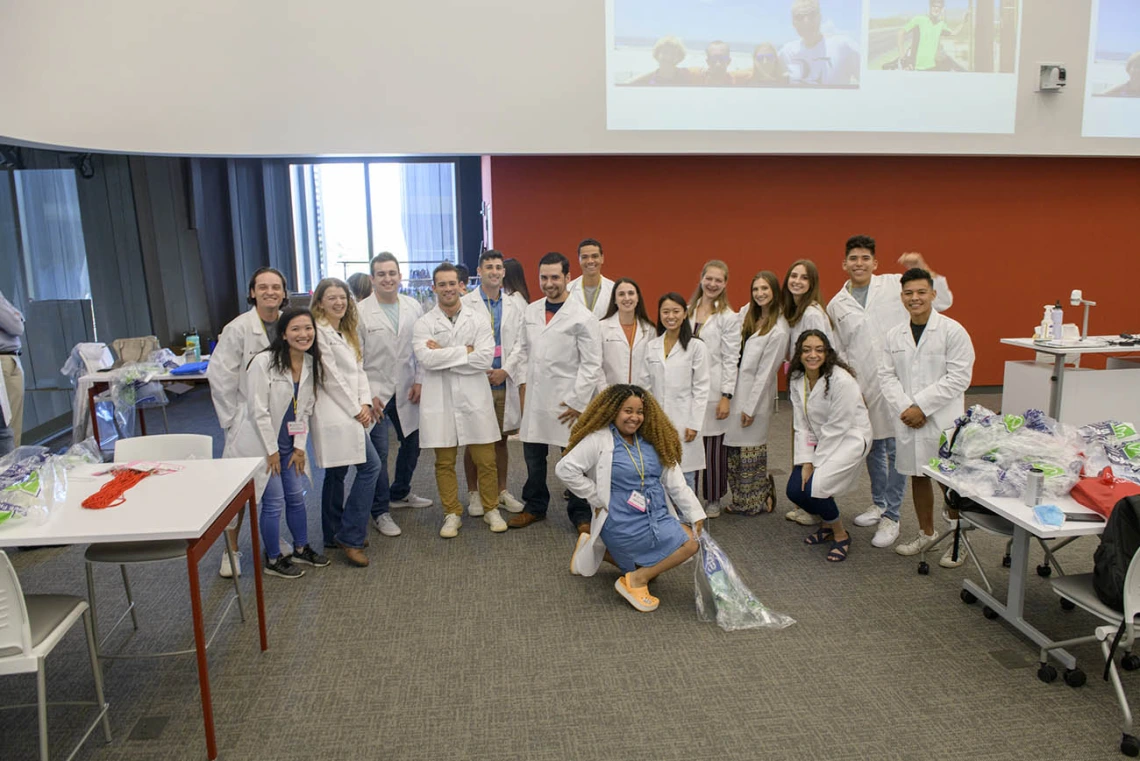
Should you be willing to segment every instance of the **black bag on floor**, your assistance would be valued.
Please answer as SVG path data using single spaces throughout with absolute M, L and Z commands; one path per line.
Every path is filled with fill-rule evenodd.
M 1094 555 L 1093 585 L 1098 598 L 1105 604 L 1119 611 L 1123 611 L 1123 598 L 1125 577 L 1133 557 L 1140 547 L 1140 495 L 1134 495 L 1120 500 L 1115 506 L 1108 519 L 1098 547 Z

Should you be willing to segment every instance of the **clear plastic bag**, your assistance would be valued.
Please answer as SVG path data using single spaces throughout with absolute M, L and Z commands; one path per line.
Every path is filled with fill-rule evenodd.
M 31 520 L 38 524 L 46 523 L 52 510 L 66 499 L 68 483 L 67 471 L 79 463 L 102 463 L 101 455 L 92 438 L 71 447 L 63 455 L 53 455 L 44 447 L 22 446 L 0 460 L 0 528 L 10 520 Z
M 695 571 L 696 603 L 699 618 L 703 621 L 714 621 L 725 631 L 760 628 L 782 629 L 795 623 L 791 617 L 772 611 L 762 604 L 743 582 L 725 553 L 705 530 L 698 536 L 699 547 Z
M 167 373 L 161 365 L 150 363 L 130 363 L 122 366 L 107 374 L 111 398 L 114 405 L 116 423 L 124 438 L 134 436 L 137 407 L 141 405 L 152 406 L 163 406 L 168 404 L 168 398 L 161 383 L 154 379 Z

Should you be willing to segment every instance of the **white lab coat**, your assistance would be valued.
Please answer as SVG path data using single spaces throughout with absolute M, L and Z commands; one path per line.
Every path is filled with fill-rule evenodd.
M 971 382 L 975 355 L 970 336 L 963 326 L 954 320 L 933 311 L 917 346 L 914 342 L 909 320 L 891 329 L 887 335 L 881 356 L 879 378 L 883 396 L 894 417 L 894 436 L 896 440 L 896 470 L 900 475 L 921 476 L 920 469 L 937 455 L 941 431 L 952 427 L 954 420 L 964 413 L 964 394 Z M 911 405 L 917 405 L 927 417 L 925 425 L 917 430 L 907 427 L 897 417 Z
M 400 306 L 398 334 L 391 324 L 374 295 L 357 303 L 360 326 L 360 334 L 364 368 L 368 378 L 372 396 L 378 397 L 383 405 L 394 397 L 402 431 L 405 436 L 419 429 L 419 407 L 409 401 L 408 396 L 412 386 L 422 381 L 422 373 L 416 364 L 411 342 L 414 324 L 422 314 L 420 304 L 410 297 L 399 293 L 398 300 Z
M 557 420 L 568 406 L 580 412 L 584 411 L 596 392 L 602 378 L 601 361 L 602 353 L 599 323 L 579 300 L 568 299 L 550 321 L 546 322 L 546 299 L 542 298 L 528 305 L 524 315 L 523 348 L 526 365 L 527 391 L 520 429 L 520 439 L 525 442 L 564 446 L 569 442 L 570 425 Z
M 593 510 L 589 540 L 592 552 L 584 550 L 582 554 L 593 558 L 589 567 L 577 567 L 584 576 L 594 575 L 604 555 L 605 548 L 601 538 L 601 532 L 608 515 L 611 492 L 611 475 L 615 448 L 611 428 L 607 426 L 586 436 L 571 450 L 565 453 L 556 466 L 556 474 L 572 493 L 586 500 Z M 697 497 L 687 486 L 680 466 L 662 468 L 661 481 L 670 504 L 670 511 L 675 513 L 678 507 L 686 521 L 692 523 L 707 519 Z
M 483 306 L 473 307 L 462 305 L 453 324 L 437 305 L 415 323 L 412 347 L 423 373 L 420 410 L 420 446 L 426 448 L 442 448 L 497 442 L 502 438 L 486 373 L 492 366 L 495 345 L 492 331 Z M 425 344 L 432 339 L 443 348 L 430 350 Z M 475 348 L 471 353 L 466 350 L 469 345 Z
M 751 447 L 766 445 L 777 391 L 777 376 L 784 357 L 788 331 L 786 320 L 781 315 L 770 331 L 763 336 L 754 334 L 748 337 L 743 349 L 724 442 L 726 446 Z M 754 417 L 752 424 L 746 428 L 741 425 L 741 412 Z
M 572 280 L 567 284 L 568 300 L 576 300 L 590 311 L 597 320 L 601 320 L 605 317 L 611 299 L 614 286 L 614 282 L 603 275 L 595 302 L 592 309 L 587 302 L 585 292 L 582 286 L 582 276 Z
M 211 355 L 206 373 L 212 400 L 219 423 L 228 442 L 231 437 L 235 423 L 244 403 L 247 385 L 247 369 L 251 360 L 260 352 L 269 347 L 269 339 L 255 307 L 237 317 L 225 326 Z
M 371 405 L 372 397 L 367 377 L 354 349 L 339 332 L 326 322 L 320 320 L 317 324 L 317 339 L 321 352 L 321 362 L 324 373 L 324 385 L 316 399 L 311 422 L 311 430 L 316 462 L 323 469 L 359 464 L 365 462 L 365 439 L 368 431 L 355 418 L 360 412 L 363 405 Z
M 502 324 L 500 328 L 501 352 L 501 365 L 508 377 L 506 384 L 506 396 L 504 408 L 503 430 L 510 431 L 518 429 L 521 417 L 519 386 L 526 382 L 525 358 L 523 354 L 521 338 L 523 319 L 526 304 L 520 295 L 516 299 L 514 294 L 508 296 L 501 290 L 500 297 L 502 301 Z M 477 287 L 462 297 L 464 309 L 470 308 L 476 312 L 491 318 L 481 294 L 481 288 Z
M 794 326 L 789 325 L 788 344 L 786 354 L 788 360 L 790 361 L 795 350 L 796 343 L 802 333 L 810 329 L 820 330 L 826 335 L 833 348 L 835 348 L 835 342 L 831 324 L 827 314 L 821 306 L 813 303 L 808 306 L 798 323 Z
M 725 310 L 713 314 L 700 328 L 698 335 L 704 343 L 708 353 L 710 387 L 703 424 L 700 429 L 702 437 L 711 437 L 726 433 L 729 421 L 716 419 L 716 409 L 724 393 L 732 394 L 735 388 L 740 350 L 740 324 L 736 313 Z M 689 318 L 691 327 L 696 331 L 694 318 Z
M 837 351 L 854 370 L 868 408 L 876 440 L 894 437 L 896 417 L 883 397 L 878 377 L 882 348 L 888 332 L 897 325 L 909 323 L 909 316 L 901 300 L 901 274 L 890 273 L 882 275 L 873 275 L 869 285 L 865 307 L 849 292 L 850 281 L 832 298 L 827 307 L 827 311 L 834 325 L 834 337 Z M 939 276 L 934 279 L 936 294 L 933 308 L 941 313 L 952 306 L 953 297 L 945 277 Z
M 287 410 L 293 403 L 293 383 L 291 371 L 280 372 L 271 368 L 269 352 L 262 352 L 255 356 L 248 368 L 245 400 L 239 410 L 230 436 L 223 451 L 223 457 L 266 457 L 278 451 L 278 434 Z M 312 379 L 312 357 L 306 353 L 299 382 L 297 401 L 296 421 L 308 424 L 315 404 Z M 264 467 L 258 467 L 254 475 L 257 498 L 261 497 L 270 476 Z M 308 434 L 297 434 L 293 437 L 295 449 L 305 451 Z M 305 475 L 311 475 L 310 464 L 306 458 Z M 288 462 L 280 462 L 282 468 L 288 467 Z
M 616 313 L 610 317 L 603 319 L 600 323 L 603 353 L 603 380 L 601 388 L 617 384 L 626 384 L 635 383 L 640 369 L 644 364 L 646 348 L 649 342 L 656 334 L 655 328 L 648 323 L 639 322 L 635 329 L 633 347 L 631 348 L 621 325 L 619 315 Z
M 701 427 L 705 422 L 705 414 L 710 393 L 709 350 L 700 338 L 692 338 L 686 351 L 678 340 L 666 357 L 663 334 L 652 338 L 647 345 L 638 384 L 650 390 L 677 429 L 682 441 L 682 454 L 681 471 L 689 472 L 705 469 L 705 453 Z M 696 430 L 698 434 L 692 442 L 684 442 L 685 428 Z
M 828 387 L 828 378 L 820 377 L 808 396 L 806 414 L 804 394 L 806 377 L 798 374 L 789 381 L 789 395 L 793 403 L 794 431 L 794 465 L 811 463 L 813 467 L 811 496 L 817 498 L 840 496 L 855 486 L 872 441 L 871 425 L 857 381 L 842 368 L 833 367 Z M 815 447 L 810 444 L 812 435 L 816 440 Z

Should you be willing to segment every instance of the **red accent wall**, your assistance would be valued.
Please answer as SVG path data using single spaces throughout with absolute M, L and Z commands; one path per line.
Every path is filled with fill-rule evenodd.
M 766 268 L 782 279 L 792 260 L 809 257 L 819 265 L 825 304 L 846 280 L 841 267 L 844 242 L 853 233 L 876 237 L 880 272 L 899 271 L 895 259 L 904 251 L 921 251 L 935 270 L 948 275 L 955 302 L 948 314 L 969 329 L 977 354 L 973 385 L 1000 385 L 1006 359 L 1030 359 L 1028 353 L 998 344 L 1000 337 L 1026 336 L 1041 319 L 1043 305 L 1066 297 L 1076 287 L 1094 302 L 1089 333 L 1140 332 L 1140 159 L 895 157 L 616 157 L 493 157 L 491 181 L 495 247 L 525 263 L 532 294 L 537 294 L 537 261 L 546 251 L 561 251 L 572 260 L 571 276 L 577 276 L 576 244 L 584 236 L 603 241 L 607 277 L 632 276 L 642 288 L 652 316 L 658 295 L 674 289 L 689 298 L 706 259 L 721 258 L 730 265 L 729 293 L 734 309 L 745 303 L 751 275 Z M 1066 306 L 1066 322 L 1080 322 L 1079 310 Z

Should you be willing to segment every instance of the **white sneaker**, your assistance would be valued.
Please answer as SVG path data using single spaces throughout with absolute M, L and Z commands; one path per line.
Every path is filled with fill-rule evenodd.
M 439 533 L 442 538 L 453 538 L 457 536 L 462 523 L 461 515 L 448 514 Z
M 221 564 L 219 574 L 223 578 L 233 578 L 236 569 L 231 569 L 229 554 L 223 549 Z M 236 574 L 239 578 L 241 575 L 241 570 L 240 565 L 242 554 L 239 550 L 233 554 L 238 563 Z
M 958 553 L 958 559 L 953 559 L 954 547 L 953 536 L 947 539 L 949 546 L 939 561 L 940 567 L 947 568 L 957 568 L 963 565 L 967 558 L 967 554 L 964 543 L 959 540 Z
M 384 513 L 373 519 L 373 524 L 377 531 L 385 536 L 392 537 L 399 536 L 402 532 L 389 513 Z
M 499 533 L 507 531 L 508 527 L 506 522 L 502 517 L 498 508 L 496 508 L 486 512 L 483 516 L 483 521 L 489 525 L 492 532 Z
M 484 515 L 484 510 L 481 503 L 481 497 L 477 491 L 470 491 L 468 495 L 468 514 L 473 517 L 479 517 Z
M 820 522 L 819 517 L 807 512 L 801 508 L 798 507 L 786 513 L 784 518 L 805 526 L 810 526 Z
M 868 527 L 878 525 L 884 513 L 884 509 L 876 505 L 873 505 L 864 512 L 855 517 L 853 521 L 854 525 L 861 527 Z
M 722 510 L 720 501 L 711 501 L 705 506 L 704 510 L 708 518 L 715 518 L 721 515 Z
M 398 500 L 393 500 L 389 503 L 391 508 L 424 508 L 432 506 L 434 504 L 432 500 L 416 495 L 410 492 L 404 499 Z
M 872 545 L 877 548 L 884 548 L 889 547 L 894 544 L 898 537 L 899 533 L 899 522 L 888 518 L 884 517 L 879 520 L 877 529 L 872 539 Z
M 925 535 L 920 531 L 913 540 L 904 544 L 898 545 L 895 548 L 896 553 L 903 556 L 912 556 L 917 555 L 934 542 L 937 537 L 936 534 Z
M 525 507 L 524 503 L 519 500 L 512 495 L 506 490 L 502 490 L 499 496 L 501 505 L 505 507 L 510 513 L 521 513 Z

